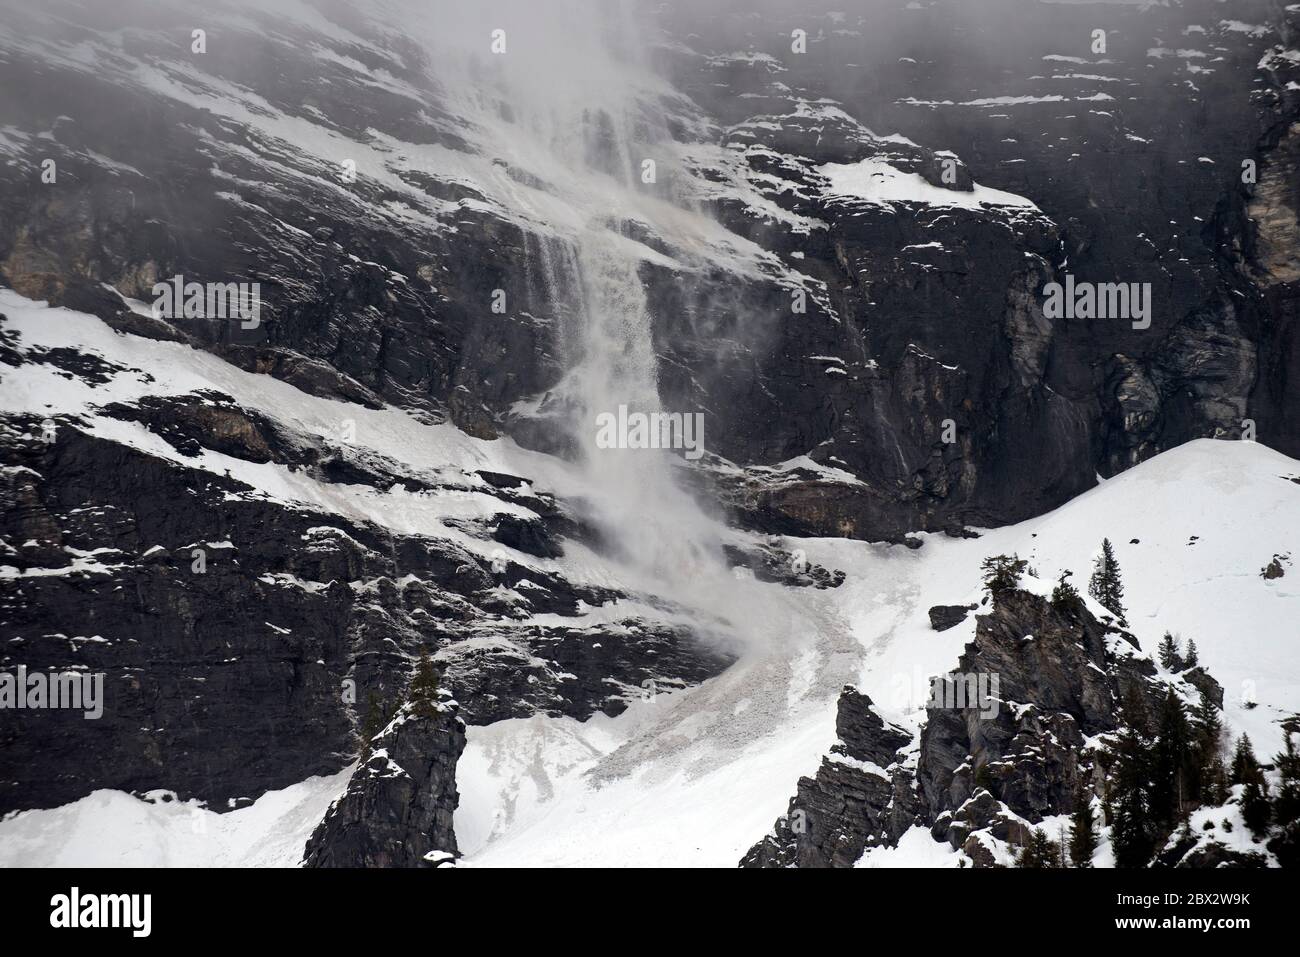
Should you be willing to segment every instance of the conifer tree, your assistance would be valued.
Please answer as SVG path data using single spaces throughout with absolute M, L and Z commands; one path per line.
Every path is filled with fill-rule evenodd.
M 439 688 L 438 674 L 427 652 L 422 651 L 408 689 L 408 696 L 413 705 L 414 713 L 422 717 L 431 717 L 436 714 Z
M 1203 803 L 1220 804 L 1222 800 L 1215 800 L 1216 786 L 1227 782 L 1215 780 L 1223 775 L 1221 753 L 1222 725 L 1218 708 L 1203 690 L 1195 714 L 1195 726 L 1194 739 L 1197 793 Z
M 1274 763 L 1280 777 L 1277 796 L 1274 801 L 1274 818 L 1277 823 L 1283 825 L 1300 820 L 1300 754 L 1297 753 L 1291 733 L 1284 729 L 1284 750 L 1275 756 Z
M 1222 724 L 1219 714 L 1219 708 L 1203 690 L 1200 694 L 1200 700 L 1195 712 L 1197 727 L 1196 737 L 1198 746 L 1204 754 L 1206 766 L 1210 763 L 1214 757 L 1220 756 L 1222 732 Z
M 1097 846 L 1097 833 L 1095 827 L 1095 820 L 1091 802 L 1092 793 L 1081 786 L 1076 794 L 1074 811 L 1071 820 L 1069 847 L 1071 863 L 1076 868 L 1092 868 L 1092 858 Z
M 1131 724 L 1120 732 L 1115 746 L 1116 758 L 1116 771 L 1112 792 L 1112 826 L 1111 837 L 1117 868 L 1143 868 L 1150 862 L 1154 849 L 1154 839 L 1149 827 L 1149 810 L 1148 783 L 1150 776 L 1147 740 Z
M 1166 631 L 1158 647 L 1158 657 L 1162 667 L 1170 671 L 1179 671 L 1182 667 L 1182 661 L 1177 640 L 1170 631 Z
M 1227 769 L 1221 757 L 1216 757 L 1209 768 L 1208 779 L 1205 788 L 1208 795 L 1207 803 L 1216 806 L 1220 806 L 1226 803 L 1228 796 L 1228 774 Z
M 1116 617 L 1117 622 L 1123 627 L 1127 627 L 1126 614 L 1123 604 L 1123 589 L 1120 570 L 1109 539 L 1104 539 L 1102 545 L 1102 553 L 1096 560 L 1089 584 L 1089 594 Z
M 1238 740 L 1233 759 L 1231 769 L 1230 784 L 1234 786 L 1248 783 L 1253 780 L 1257 781 L 1262 780 L 1262 774 L 1251 743 L 1247 735 L 1243 733 Z
M 1243 788 L 1241 802 L 1242 819 L 1246 826 L 1256 838 L 1262 838 L 1267 833 L 1272 814 L 1272 809 L 1269 801 L 1267 784 L 1261 773 L 1258 777 L 1247 780 Z
M 1015 588 L 1027 567 L 1027 562 L 1014 554 L 1009 556 L 1003 554 L 986 558 L 981 565 L 984 575 L 984 584 L 996 601 L 998 596 Z
M 1278 831 L 1277 837 L 1267 845 L 1283 868 L 1300 866 L 1300 757 L 1297 753 L 1290 732 L 1284 727 L 1284 750 L 1275 757 L 1275 764 L 1280 776 L 1278 792 L 1273 802 L 1272 817 Z
M 1143 737 L 1149 735 L 1151 730 L 1150 718 L 1144 697 L 1136 685 L 1130 685 L 1123 697 L 1120 704 L 1120 716 L 1123 724 L 1134 729 Z
M 1023 846 L 1016 860 L 1017 868 L 1040 869 L 1053 869 L 1057 867 L 1060 853 L 1059 847 L 1052 841 L 1045 831 L 1038 829 L 1034 829 L 1029 841 Z
M 1195 640 L 1189 638 L 1187 653 L 1182 666 L 1186 669 L 1196 668 L 1199 664 L 1199 658 Z
M 1154 849 L 1154 842 L 1145 825 L 1144 818 L 1145 809 L 1142 805 L 1139 791 L 1134 790 L 1124 790 L 1115 805 L 1114 820 L 1111 837 L 1115 855 L 1116 867 L 1128 869 L 1146 867 L 1150 862 Z
M 1150 810 L 1154 820 L 1169 827 L 1181 818 L 1199 789 L 1195 785 L 1195 757 L 1191 745 L 1191 736 L 1182 700 L 1170 686 L 1161 705 L 1153 754 L 1150 796 Z
M 1056 610 L 1064 614 L 1072 614 L 1077 611 L 1080 604 L 1080 593 L 1069 580 L 1072 575 L 1071 571 L 1067 570 L 1061 574 L 1052 594 L 1051 603 Z

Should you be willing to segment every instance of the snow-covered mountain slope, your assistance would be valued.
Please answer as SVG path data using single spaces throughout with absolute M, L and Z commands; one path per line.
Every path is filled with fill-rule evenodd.
M 924 718 L 930 676 L 951 670 L 974 631 L 973 618 L 941 633 L 932 630 L 928 608 L 979 602 L 981 559 L 1016 551 L 1045 582 L 1067 568 L 1084 577 L 1103 536 L 1113 540 L 1123 572 L 1131 629 L 1148 651 L 1167 628 L 1197 641 L 1204 666 L 1224 684 L 1226 723 L 1270 749 L 1278 736 L 1278 720 L 1300 711 L 1300 586 L 1291 562 L 1300 545 L 1300 463 L 1251 442 L 1204 440 L 1174 449 L 1098 486 L 1049 515 L 968 538 L 923 533 L 920 548 L 836 539 L 782 539 L 732 533 L 732 542 L 753 552 L 767 545 L 846 575 L 837 588 L 789 587 L 736 567 L 715 607 L 726 612 L 744 601 L 762 609 L 763 638 L 738 647 L 739 661 L 693 688 L 636 699 L 617 716 L 568 717 L 544 711 L 473 726 L 457 772 L 456 838 L 467 863 L 479 865 L 678 864 L 732 866 L 783 810 L 796 780 L 812 770 L 835 738 L 836 699 L 849 682 L 868 694 L 883 718 L 915 733 Z M 501 439 L 487 443 L 388 409 L 367 410 L 306 395 L 283 383 L 239 370 L 188 346 L 122 336 L 92 317 L 46 307 L 0 292 L 8 343 L 28 360 L 4 371 L 4 411 L 37 425 L 44 418 L 153 457 L 237 479 L 244 495 L 320 510 L 406 534 L 445 537 L 486 563 L 501 546 L 461 522 L 503 510 L 537 516 L 518 503 L 510 510 L 470 476 L 477 470 L 536 475 L 540 491 L 580 496 L 580 473 Z M 263 796 L 244 809 L 218 816 L 191 803 L 152 804 L 118 793 L 100 792 L 59 809 L 23 811 L 0 823 L 3 862 L 102 863 L 106 846 L 86 842 L 87 833 L 112 830 L 110 845 L 132 863 L 294 863 L 308 834 L 345 781 L 336 774 Z M 308 471 L 211 452 L 186 457 L 151 429 L 104 412 L 152 395 L 198 395 L 213 389 L 301 434 L 333 434 L 340 414 L 357 419 L 351 456 L 430 480 L 425 492 L 323 481 Z M 543 559 L 508 548 L 509 558 L 531 574 L 614 589 L 639 584 L 597 553 L 570 542 L 561 557 Z M 614 597 L 580 615 L 597 645 L 627 641 L 626 620 L 682 619 L 681 596 L 643 593 L 637 601 Z M 114 579 L 129 573 L 131 555 L 72 555 L 66 568 L 45 567 L 44 575 Z M 952 851 L 923 832 L 908 835 L 897 851 L 870 851 L 871 863 L 951 859 Z M 561 619 L 525 608 L 507 627 L 523 629 Z M 76 343 L 81 368 L 49 361 L 52 349 Z M 258 843 L 270 820 L 281 835 L 272 853 Z M 1285 574 L 1266 580 L 1260 571 L 1277 556 Z M 8 568 L 10 586 L 32 575 Z
M 249 806 L 220 814 L 195 801 L 180 801 L 170 792 L 151 792 L 139 796 L 103 789 L 64 807 L 45 811 L 23 812 L 0 823 L 4 838 L 0 853 L 0 867 L 291 867 L 299 865 L 307 838 L 345 786 L 351 769 L 329 777 L 314 778 L 278 791 L 269 792 Z
M 833 707 L 800 699 L 811 670 L 835 656 L 863 657 L 854 681 L 887 719 L 916 730 L 924 714 L 931 676 L 949 671 L 973 634 L 974 620 L 936 634 L 926 613 L 932 605 L 978 603 L 982 558 L 1018 552 L 1048 582 L 1067 569 L 1085 577 L 1104 535 L 1114 542 L 1124 575 L 1130 625 L 1148 652 L 1167 629 L 1196 640 L 1204 665 L 1225 684 L 1225 723 L 1271 751 L 1280 739 L 1279 721 L 1300 711 L 1300 580 L 1294 570 L 1274 581 L 1261 575 L 1274 556 L 1300 554 L 1300 463 L 1255 443 L 1204 441 L 1186 444 L 1111 480 L 1046 516 L 966 540 L 928 534 L 919 550 L 840 540 L 799 540 L 810 560 L 847 571 L 844 586 L 812 596 L 817 633 L 793 636 L 777 656 L 787 670 L 779 681 L 770 662 L 762 681 L 738 667 L 664 705 L 640 703 L 625 717 L 588 728 L 575 722 L 535 719 L 472 730 L 462 772 L 463 799 L 457 822 L 468 859 L 488 864 L 732 864 L 784 809 L 795 778 L 816 768 L 813 746 L 833 738 Z M 896 853 L 912 864 L 927 860 L 929 835 L 918 835 L 897 851 L 873 851 L 873 865 Z M 730 737 L 752 711 L 781 717 L 763 738 Z M 627 750 L 646 755 L 643 766 L 628 766 L 622 757 Z M 730 759 L 717 756 L 720 740 Z

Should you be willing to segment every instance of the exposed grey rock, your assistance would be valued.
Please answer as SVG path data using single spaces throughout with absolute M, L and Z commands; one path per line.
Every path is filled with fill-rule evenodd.
M 754 13 L 751 26 L 774 61 L 729 62 L 735 22 L 716 10 L 671 2 L 655 12 L 668 37 L 659 65 L 692 100 L 730 165 L 693 170 L 705 181 L 729 181 L 743 168 L 762 208 L 727 190 L 708 202 L 728 229 L 766 249 L 783 268 L 761 277 L 643 265 L 668 408 L 709 408 L 711 449 L 746 471 L 705 475 L 740 522 L 774 532 L 902 541 L 910 531 L 1006 523 L 1044 512 L 1114 472 L 1192 437 L 1239 434 L 1246 417 L 1257 422 L 1261 441 L 1300 455 L 1294 409 L 1300 341 L 1295 329 L 1296 160 L 1300 112 L 1295 63 L 1271 50 L 1297 19 L 1268 0 L 1243 0 L 1236 16 L 1277 29 L 1264 36 L 1221 28 L 1213 0 L 1116 7 L 1110 73 L 1139 94 L 1123 115 L 1070 102 L 1108 93 L 1085 75 L 1042 77 L 1042 57 L 1060 52 L 1048 37 L 1092 29 L 1085 7 L 995 0 L 979 23 L 968 23 L 959 0 L 941 0 L 933 17 L 892 17 L 887 30 L 826 26 L 815 57 L 790 58 L 779 43 L 794 0 Z M 545 248 L 563 259 L 563 241 L 501 218 L 478 187 L 434 170 L 400 171 L 411 218 L 381 215 L 394 195 L 363 175 L 341 196 L 318 158 L 277 150 L 245 125 L 133 83 L 129 71 L 86 72 L 22 46 L 0 63 L 0 90 L 23 90 L 40 74 L 41 97 L 10 96 L 3 105 L 14 129 L 49 131 L 38 149 L 20 140 L 0 174 L 0 275 L 20 292 L 94 312 L 131 334 L 184 340 L 313 393 L 373 407 L 385 400 L 485 437 L 508 431 L 532 447 L 564 448 L 552 418 L 516 415 L 519 401 L 544 396 L 563 376 L 556 337 L 565 317 L 554 286 L 520 265 Z M 329 119 L 331 134 L 468 149 L 421 58 L 356 15 L 349 27 L 374 40 L 370 66 L 402 79 L 400 94 L 349 68 L 351 46 L 324 60 L 311 51 L 339 44 L 305 25 L 275 49 L 281 69 L 259 78 L 258 97 L 304 124 Z M 266 320 L 254 331 L 203 320 L 168 323 L 132 312 L 100 283 L 147 302 L 153 281 L 174 275 L 263 280 Z M 1034 199 L 1040 211 L 867 203 L 831 193 L 822 166 L 875 158 L 960 198 L 977 182 Z M 1043 316 L 1042 286 L 1066 270 L 1091 280 L 1153 283 L 1153 328 Z M 1189 84 L 1178 57 L 1147 56 L 1153 36 L 1171 44 L 1189 22 L 1208 22 L 1219 65 Z M 994 123 L 985 109 L 951 103 L 952 89 L 984 90 L 1009 75 L 1050 84 L 1055 97 L 1008 104 Z M 618 233 L 672 258 L 683 252 L 651 225 L 612 215 Z M 196 65 L 222 83 L 247 81 L 243 62 L 215 52 Z M 27 189 L 43 155 L 76 172 L 53 190 Z M 852 478 L 762 472 L 805 454 Z M 818 292 L 800 323 L 788 323 L 790 280 Z M 934 56 L 954 43 L 990 50 L 989 57 Z M 508 315 L 485 310 L 485 289 L 507 293 Z M 507 176 L 546 190 L 533 172 L 499 161 Z M 121 5 L 117 16 L 151 26 L 145 5 Z M 1244 158 L 1259 163 L 1259 183 L 1243 184 L 1237 174 Z M 16 14 L 15 32 L 41 35 L 34 15 Z M 867 55 L 876 65 L 865 89 L 856 78 Z M 1010 17 L 1026 25 L 1014 40 L 998 27 Z M 242 203 L 222 196 L 230 179 L 240 183 Z M 956 423 L 956 442 L 939 439 L 945 420 Z M 1009 124 L 1042 136 L 1005 136 Z M 120 168 L 86 161 L 93 151 Z
M 452 819 L 459 800 L 456 784 L 456 766 L 465 745 L 464 723 L 457 715 L 457 707 L 448 698 L 427 715 L 411 704 L 403 705 L 392 722 L 371 741 L 371 752 L 351 776 L 345 794 L 333 804 L 306 844 L 303 864 L 310 867 L 415 867 L 441 864 L 458 854 Z
M 260 794 L 345 768 L 357 751 L 355 732 L 371 693 L 390 708 L 405 682 L 410 659 L 425 649 L 449 664 L 448 681 L 462 702 L 462 718 L 479 723 L 540 713 L 576 717 L 618 713 L 653 680 L 656 691 L 672 691 L 716 675 L 732 659 L 681 629 L 628 619 L 611 631 L 560 624 L 521 629 L 516 622 L 536 613 L 574 618 L 580 601 L 599 607 L 616 593 L 574 585 L 557 575 L 507 562 L 502 572 L 450 540 L 397 535 L 379 527 L 265 499 L 234 479 L 156 457 L 86 433 L 73 422 L 59 421 L 55 442 L 40 441 L 41 422 L 12 416 L 0 420 L 0 449 L 11 468 L 0 471 L 0 539 L 8 546 L 2 562 L 24 572 L 0 598 L 0 666 L 44 669 L 78 667 L 106 673 L 104 717 L 92 723 L 67 710 L 0 711 L 0 811 L 63 805 L 102 787 L 134 792 L 166 789 L 224 811 Z M 322 439 L 290 434 L 231 403 L 209 396 L 210 406 L 174 399 L 105 412 L 144 418 L 172 443 L 218 441 L 229 453 L 292 462 L 320 460 Z M 97 553 L 88 571 L 39 575 L 42 569 L 68 569 L 76 552 Z M 481 482 L 476 488 L 543 509 L 543 500 Z M 380 475 L 398 467 L 352 455 L 350 459 Z M 211 416 L 212 431 L 189 425 Z
M 802 553 L 791 553 L 771 544 L 748 550 L 729 545 L 723 547 L 728 560 L 736 566 L 750 569 L 758 581 L 781 583 L 788 586 L 826 588 L 838 587 L 845 579 L 844 571 L 836 569 L 832 570 L 808 561 Z
M 1132 636 L 1109 621 L 1098 621 L 1083 602 L 1064 610 L 1028 590 L 1000 591 L 988 611 L 977 616 L 976 634 L 945 684 L 932 695 L 914 764 L 900 761 L 899 749 L 909 743 L 906 733 L 884 724 L 865 697 L 846 687 L 839 702 L 836 743 L 814 777 L 801 779 L 785 817 L 743 857 L 742 866 L 811 867 L 852 866 L 866 848 L 893 844 L 912 824 L 921 823 L 978 867 L 999 865 L 998 844 L 1013 849 L 1029 840 L 1032 825 L 1049 816 L 1072 812 L 1080 788 L 1098 790 L 1100 776 L 1082 755 L 1085 739 L 1120 728 L 1120 700 L 1137 693 L 1152 714 L 1167 691 L 1153 663 L 1139 651 Z M 1199 667 L 1181 676 L 1185 694 L 1203 687 L 1214 701 L 1222 701 L 1222 689 Z
M 965 620 L 969 612 L 975 609 L 978 605 L 938 605 L 930 608 L 928 613 L 932 627 L 935 631 L 944 631 L 956 626 Z
M 898 751 L 912 741 L 908 733 L 883 721 L 876 713 L 869 698 L 850 686 L 844 689 L 838 703 L 836 726 L 838 739 L 813 778 L 801 778 L 786 815 L 776 821 L 773 832 L 754 845 L 740 862 L 742 867 L 850 867 L 870 844 L 892 842 L 913 823 L 917 806 L 911 774 L 898 763 Z
M 1134 637 L 1110 623 L 1098 621 L 1082 603 L 1065 611 L 1033 593 L 1016 589 L 998 593 L 988 613 L 977 616 L 976 636 L 959 661 L 957 676 L 997 676 L 996 709 L 942 699 L 930 703 L 915 774 L 935 838 L 947 840 L 954 849 L 973 847 L 970 837 L 980 831 L 1011 845 L 1022 844 L 1027 835 L 1025 823 L 1072 812 L 1080 785 L 1097 786 L 1091 765 L 1080 758 L 1085 739 L 1120 727 L 1120 702 L 1133 693 L 1140 696 L 1149 713 L 1155 713 L 1167 689 L 1149 658 L 1140 654 Z M 1222 703 L 1222 688 L 1199 667 L 1179 679 Z M 990 865 L 994 860 L 983 851 L 974 861 Z
M 555 558 L 563 555 L 563 549 L 551 534 L 541 520 L 523 518 L 510 514 L 499 515 L 493 537 L 496 541 L 528 554 L 545 558 Z
M 1224 702 L 1224 691 L 1221 685 L 1207 672 L 1203 666 L 1198 666 L 1182 673 L 1181 678 L 1193 686 L 1218 708 L 1222 710 Z

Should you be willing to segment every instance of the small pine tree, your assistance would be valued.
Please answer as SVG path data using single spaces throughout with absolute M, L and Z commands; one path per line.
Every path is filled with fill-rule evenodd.
M 1220 756 L 1222 732 L 1222 724 L 1219 714 L 1219 708 L 1203 690 L 1200 694 L 1200 700 L 1194 715 L 1197 726 L 1197 739 L 1198 745 L 1204 753 L 1207 765 L 1214 757 Z
M 1073 866 L 1077 868 L 1092 868 L 1092 858 L 1097 846 L 1097 836 L 1090 792 L 1080 786 L 1075 799 L 1075 809 L 1072 816 L 1069 843 L 1070 858 Z
M 1262 780 L 1262 774 L 1250 741 L 1247 735 L 1243 733 L 1238 740 L 1233 759 L 1231 769 L 1230 784 L 1234 786 Z
M 1274 801 L 1274 818 L 1279 825 L 1286 825 L 1300 820 L 1300 754 L 1297 754 L 1291 733 L 1284 729 L 1284 750 L 1275 756 L 1274 763 L 1280 777 L 1277 795 Z
M 415 714 L 422 717 L 432 717 L 436 715 L 439 689 L 439 677 L 431 659 L 426 652 L 422 651 L 409 686 L 408 693 Z
M 1154 853 L 1154 839 L 1149 827 L 1149 807 L 1148 784 L 1151 777 L 1151 764 L 1149 756 L 1149 742 L 1131 723 L 1120 732 L 1114 746 L 1116 771 L 1112 787 L 1111 803 L 1112 841 L 1117 867 L 1124 868 L 1146 867 Z
M 1150 795 L 1150 811 L 1155 821 L 1170 827 L 1183 817 L 1198 789 L 1192 786 L 1195 775 L 1195 756 L 1190 744 L 1191 734 L 1182 700 L 1170 686 L 1161 705 L 1153 754 Z
M 1220 806 L 1226 803 L 1228 796 L 1228 774 L 1227 769 L 1221 757 L 1216 757 L 1210 767 L 1205 787 L 1207 795 L 1207 803 L 1216 806 Z
M 1196 724 L 1194 735 L 1195 760 L 1197 791 L 1203 803 L 1223 803 L 1214 800 L 1217 775 L 1222 773 L 1221 747 L 1222 725 L 1218 708 L 1203 690 L 1194 716 Z
M 1014 555 L 999 555 L 986 558 L 981 565 L 984 575 L 984 584 L 996 601 L 998 596 L 1017 587 L 1020 577 L 1027 569 L 1027 562 Z
M 1054 609 L 1063 614 L 1072 614 L 1077 611 L 1081 600 L 1079 592 L 1069 580 L 1072 574 L 1068 569 L 1061 574 L 1052 594 L 1051 603 Z
M 1196 643 L 1194 639 L 1189 639 L 1187 653 L 1183 665 L 1185 669 L 1191 669 L 1199 666 L 1199 658 Z
M 1257 778 L 1252 778 L 1246 782 L 1242 792 L 1241 805 L 1242 818 L 1246 826 L 1256 838 L 1263 838 L 1267 831 L 1272 814 L 1266 780 L 1261 775 Z
M 1158 647 L 1158 657 L 1162 667 L 1170 671 L 1182 671 L 1183 664 L 1179 647 L 1179 642 L 1171 632 L 1166 631 Z
M 1139 792 L 1135 790 L 1128 790 L 1121 793 L 1115 807 L 1111 838 L 1114 850 L 1116 867 L 1125 869 L 1144 868 L 1150 863 L 1154 849 L 1154 843 L 1146 828 L 1144 817 L 1145 810 Z
M 1039 869 L 1053 869 L 1057 867 L 1060 853 L 1060 849 L 1043 830 L 1035 829 L 1029 840 L 1022 848 L 1016 860 L 1016 868 Z
M 1130 685 L 1124 695 L 1120 705 L 1121 721 L 1126 725 L 1134 729 L 1140 734 L 1146 737 L 1150 732 L 1150 717 L 1144 697 L 1136 685 Z
M 1120 569 L 1109 539 L 1103 539 L 1101 554 L 1096 560 L 1088 589 L 1090 595 L 1115 616 L 1118 623 L 1127 628 L 1126 613 L 1123 604 L 1123 589 Z
M 1267 845 L 1275 855 L 1280 865 L 1285 868 L 1300 866 L 1300 758 L 1297 754 L 1290 732 L 1284 728 L 1284 750 L 1275 757 L 1275 764 L 1280 776 L 1278 791 L 1272 807 L 1272 818 L 1278 830 L 1277 837 Z

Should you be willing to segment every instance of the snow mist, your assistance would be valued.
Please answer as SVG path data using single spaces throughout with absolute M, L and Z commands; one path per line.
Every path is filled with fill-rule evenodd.
M 524 413 L 543 417 L 568 438 L 564 446 L 581 470 L 587 520 L 597 528 L 608 556 L 619 564 L 632 587 L 732 622 L 754 601 L 737 599 L 745 584 L 736 581 L 722 553 L 723 526 L 674 480 L 684 453 L 670 429 L 624 441 L 597 440 L 601 420 L 690 419 L 693 460 L 708 446 L 708 410 L 665 408 L 661 397 L 653 318 L 639 271 L 644 258 L 665 256 L 628 236 L 647 225 L 675 247 L 702 249 L 691 222 L 703 216 L 689 205 L 665 117 L 692 107 L 648 66 L 646 52 L 654 46 L 654 29 L 634 15 L 630 5 L 592 0 L 564 0 L 554 3 L 511 2 L 445 10 L 434 18 L 431 65 L 451 113 L 472 127 L 461 132 L 502 168 L 503 188 L 544 240 L 519 267 L 530 270 L 530 283 L 545 291 L 546 307 L 557 323 L 564 371 L 561 381 Z

